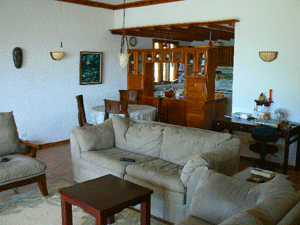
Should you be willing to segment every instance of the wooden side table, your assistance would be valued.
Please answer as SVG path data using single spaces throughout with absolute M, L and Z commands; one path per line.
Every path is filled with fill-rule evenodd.
M 141 203 L 141 225 L 150 225 L 150 207 L 152 190 L 135 184 L 131 182 L 121 179 L 112 175 L 108 175 L 91 180 L 68 187 L 60 189 L 62 210 L 62 225 L 72 225 L 72 205 L 77 205 L 85 211 L 96 218 L 96 225 L 105 225 L 108 223 L 113 223 L 115 214 L 130 206 L 134 206 Z
M 296 171 L 300 171 L 300 124 L 295 122 L 290 122 L 290 124 L 279 128 L 279 135 L 280 137 L 285 139 L 284 152 L 283 174 L 287 174 L 288 170 L 289 148 L 292 143 L 296 142 L 297 144 L 296 163 L 296 168 L 295 166 Z M 219 117 L 220 118 L 215 118 L 213 122 L 213 130 L 218 131 L 223 131 L 224 129 L 228 129 L 231 134 L 234 131 L 239 131 L 243 132 L 252 133 L 253 130 L 256 126 L 256 120 L 252 120 L 240 119 L 233 118 Z

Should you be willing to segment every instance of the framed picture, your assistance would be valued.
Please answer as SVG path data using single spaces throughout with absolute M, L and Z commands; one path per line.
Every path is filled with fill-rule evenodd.
M 101 52 L 93 52 L 81 51 L 80 54 L 80 85 L 99 84 L 103 83 L 102 82 L 102 69 L 103 53 Z

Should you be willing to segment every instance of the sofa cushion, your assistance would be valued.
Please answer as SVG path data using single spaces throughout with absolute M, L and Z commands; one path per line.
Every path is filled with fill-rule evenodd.
M 0 112 L 0 157 L 18 152 L 20 149 L 20 141 L 18 135 L 17 128 L 15 122 L 14 117 L 12 112 Z
M 81 149 L 81 151 L 88 151 L 93 150 L 106 149 L 114 147 L 114 141 L 115 143 L 114 134 L 111 118 L 110 120 L 107 120 L 100 124 L 93 126 L 73 127 L 73 132 L 76 137 L 77 140 Z
M 205 130 L 195 128 L 174 126 L 166 126 L 163 132 L 163 145 L 162 143 L 160 158 L 181 165 L 185 165 L 192 156 L 210 151 L 223 142 L 231 138 L 231 134 L 227 133 L 222 133 Z
M 247 216 L 244 214 L 239 216 L 249 219 L 261 221 L 264 224 L 277 224 L 284 215 L 299 201 L 299 197 L 290 182 L 281 176 L 277 176 L 270 181 L 262 184 L 257 184 L 224 175 L 208 169 L 200 178 L 196 188 L 195 194 L 192 200 L 190 211 L 191 215 L 199 217 L 214 224 L 218 224 L 231 217 L 243 211 L 247 211 Z M 207 204 L 198 204 L 204 202 Z M 249 217 L 248 213 L 252 214 Z
M 162 137 L 164 126 L 157 124 L 142 123 L 138 123 L 129 119 L 127 119 L 117 115 L 115 115 L 112 117 L 115 136 L 115 146 L 122 149 L 125 149 L 132 152 L 138 153 L 155 157 L 159 157 L 162 143 Z
M 127 166 L 126 171 L 127 174 L 135 178 L 152 184 L 165 189 L 177 192 L 180 192 L 184 193 L 186 191 L 184 186 L 180 180 L 180 176 L 182 169 L 181 165 L 174 164 L 161 159 L 157 159 L 152 161 L 139 164 L 132 164 Z
M 133 164 L 133 165 L 153 160 L 157 159 L 156 158 L 149 156 L 133 153 L 126 150 L 120 149 L 116 147 L 106 150 L 98 150 L 83 152 L 80 157 L 84 160 L 89 162 L 114 171 L 118 173 L 125 174 L 125 169 L 128 165 Z M 135 160 L 135 162 L 131 162 L 121 161 L 120 160 L 121 157 L 125 157 L 130 158 Z
M 0 186 L 4 183 L 8 183 L 13 181 L 41 174 L 45 172 L 46 167 L 45 163 L 41 162 L 34 158 L 28 157 L 30 156 L 19 155 L 15 154 L 17 155 L 10 155 L 5 157 L 9 159 L 9 161 L 4 163 L 0 163 Z

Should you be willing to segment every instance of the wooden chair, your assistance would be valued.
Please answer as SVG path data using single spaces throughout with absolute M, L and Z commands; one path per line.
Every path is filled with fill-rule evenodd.
M 105 113 L 104 120 L 106 120 L 110 117 L 109 116 L 110 113 L 115 114 L 125 114 L 125 118 L 129 118 L 128 107 L 128 102 L 124 101 L 117 101 L 104 99 L 105 105 Z
M 127 104 L 138 104 L 138 90 L 119 90 L 120 96 L 120 101 L 125 101 L 129 103 Z
M 164 112 L 165 110 L 163 108 L 163 104 L 162 106 L 164 98 L 160 97 L 158 98 L 157 109 L 157 116 L 156 120 L 159 122 L 168 123 L 168 118 L 165 114 L 165 113 L 167 114 L 168 112 Z
M 80 95 L 76 96 L 77 101 L 78 113 L 78 118 L 79 126 L 81 127 L 85 125 L 86 124 L 87 124 L 86 120 L 86 116 L 84 106 L 83 95 Z
M 0 192 L 10 189 L 18 187 L 37 182 L 41 192 L 45 197 L 48 193 L 46 182 L 46 177 L 45 173 L 46 167 L 45 163 L 41 162 L 35 158 L 37 150 L 40 149 L 40 146 L 35 144 L 20 140 L 18 136 L 17 128 L 15 122 L 12 112 L 0 112 L 0 161 L 1 165 L 0 174 Z M 22 144 L 29 148 L 23 148 Z

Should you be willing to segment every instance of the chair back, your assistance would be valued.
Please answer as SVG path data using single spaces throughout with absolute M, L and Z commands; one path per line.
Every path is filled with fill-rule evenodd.
M 109 116 L 110 113 L 115 114 L 125 114 L 125 117 L 128 118 L 129 118 L 128 107 L 128 102 L 124 101 L 117 101 L 104 99 L 105 105 L 105 113 L 104 120 L 106 120 L 110 117 Z
M 167 113 L 166 109 L 163 109 L 163 102 L 164 98 L 160 97 L 158 98 L 157 109 L 157 116 L 156 120 L 159 122 L 161 122 L 168 123 L 168 118 L 166 114 L 165 116 L 165 112 L 167 115 L 168 111 Z
M 76 97 L 77 101 L 78 113 L 78 119 L 79 125 L 80 127 L 84 126 L 84 125 L 86 122 L 86 117 L 84 107 L 83 95 L 79 95 L 77 96 Z
M 130 104 L 138 104 L 138 90 L 119 90 L 120 96 L 120 101 L 125 101 L 129 103 Z

